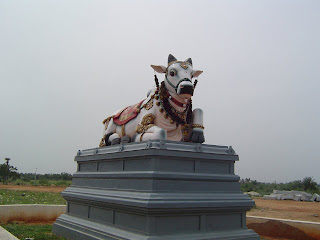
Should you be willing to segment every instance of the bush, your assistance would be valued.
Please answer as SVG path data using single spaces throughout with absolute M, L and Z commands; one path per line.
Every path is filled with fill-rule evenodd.
M 21 180 L 25 182 L 29 182 L 32 181 L 28 178 L 25 178 L 23 176 Z
M 38 181 L 36 180 L 31 180 L 30 183 L 32 186 L 39 186 Z
M 70 186 L 71 185 L 71 181 L 68 181 L 63 180 L 59 181 L 52 183 L 56 186 Z
M 50 185 L 49 180 L 45 179 L 41 179 L 40 181 L 39 179 L 39 183 L 38 181 L 39 185 L 44 186 L 49 186 Z
M 18 179 L 14 181 L 14 184 L 17 185 L 28 185 L 28 182 L 23 180 L 24 179 Z

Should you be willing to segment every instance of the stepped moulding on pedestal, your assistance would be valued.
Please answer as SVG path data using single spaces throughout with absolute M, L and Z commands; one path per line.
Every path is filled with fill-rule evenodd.
M 53 226 L 54 234 L 71 239 L 141 239 L 160 240 L 176 239 L 193 240 L 226 239 L 260 239 L 256 233 L 246 228 L 246 212 L 251 209 L 254 204 L 253 200 L 240 191 L 239 176 L 234 174 L 234 163 L 239 159 L 231 147 L 169 141 L 151 140 L 153 141 L 129 143 L 79 151 L 75 159 L 78 165 L 77 171 L 73 176 L 72 185 L 65 190 L 62 194 L 67 201 L 67 211 L 57 219 Z

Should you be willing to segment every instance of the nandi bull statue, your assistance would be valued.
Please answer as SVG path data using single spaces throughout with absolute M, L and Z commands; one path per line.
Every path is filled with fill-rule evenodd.
M 100 147 L 122 143 L 144 141 L 156 139 L 200 143 L 204 143 L 203 124 L 203 113 L 201 109 L 194 109 L 192 112 L 192 102 L 191 100 L 197 80 L 192 83 L 192 79 L 198 77 L 203 71 L 193 69 L 191 57 L 184 61 L 178 61 L 175 57 L 170 54 L 168 58 L 168 66 L 150 65 L 156 72 L 165 74 L 164 80 L 160 86 L 156 74 L 155 77 L 156 87 L 150 91 L 146 99 L 132 106 L 126 108 L 107 118 L 103 122 L 105 128 L 104 135 L 100 143 Z

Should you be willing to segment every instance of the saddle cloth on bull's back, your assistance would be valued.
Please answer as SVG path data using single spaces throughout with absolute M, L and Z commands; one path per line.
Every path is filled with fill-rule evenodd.
M 141 104 L 142 104 L 144 100 L 134 105 L 130 106 L 129 106 L 125 108 L 119 112 L 114 116 L 113 117 L 113 122 L 120 126 L 121 126 L 127 123 L 131 120 L 135 118 L 139 113 L 141 108 Z

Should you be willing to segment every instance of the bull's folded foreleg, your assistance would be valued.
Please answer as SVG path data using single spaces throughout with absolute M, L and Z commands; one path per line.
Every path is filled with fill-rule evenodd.
M 167 131 L 155 125 L 155 115 L 151 113 L 144 115 L 141 121 L 136 127 L 136 132 L 134 140 L 135 142 L 151 140 L 159 139 L 160 140 L 166 140 L 167 138 Z
M 203 116 L 203 112 L 201 109 L 197 108 L 198 109 L 194 109 L 192 113 L 192 121 L 191 128 L 192 126 L 191 138 L 190 138 L 192 142 L 197 143 L 203 143 L 205 140 L 204 135 Z
M 135 137 L 134 141 L 136 142 L 143 141 L 153 140 L 157 139 L 162 140 L 166 140 L 167 138 L 167 134 L 166 130 L 163 129 L 157 126 L 153 126 L 155 125 L 152 126 L 144 131 L 140 131 L 142 132 L 136 134 Z
M 119 134 L 115 133 L 114 133 L 109 137 L 108 142 L 107 146 L 108 145 L 111 145 L 120 144 L 120 138 Z

